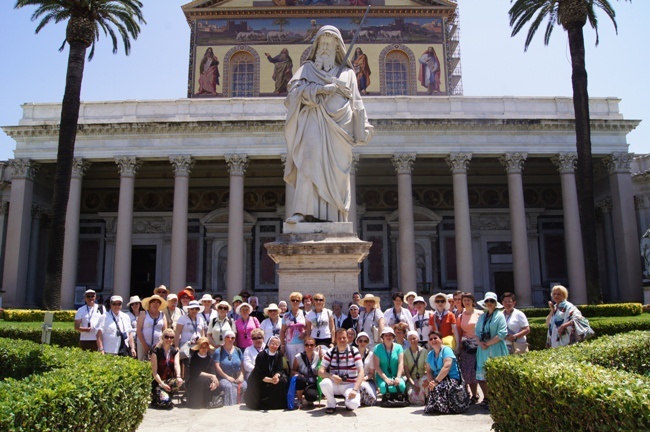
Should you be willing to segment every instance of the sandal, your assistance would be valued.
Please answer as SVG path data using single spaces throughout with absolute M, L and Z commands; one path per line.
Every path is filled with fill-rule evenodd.
M 325 411 L 326 414 L 334 414 L 335 412 L 335 408 L 326 408 Z

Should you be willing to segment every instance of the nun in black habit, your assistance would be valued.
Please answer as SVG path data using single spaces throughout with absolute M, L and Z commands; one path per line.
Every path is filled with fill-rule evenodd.
M 280 343 L 279 337 L 273 335 L 268 341 L 265 349 L 258 354 L 255 361 L 255 366 L 248 379 L 248 386 L 245 396 L 245 401 L 248 408 L 255 410 L 264 410 L 285 409 L 287 398 L 287 377 L 283 367 L 283 362 L 282 357 L 279 351 Z

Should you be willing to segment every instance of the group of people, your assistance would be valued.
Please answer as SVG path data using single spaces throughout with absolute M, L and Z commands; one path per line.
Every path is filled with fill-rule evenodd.
M 95 304 L 96 293 L 91 289 L 85 292 L 86 304 L 77 311 L 74 328 L 80 332 L 80 347 L 108 354 L 129 356 L 152 362 L 152 404 L 164 407 L 172 406 L 172 394 L 184 387 L 187 406 L 202 408 L 244 403 L 254 409 L 282 409 L 290 406 L 311 407 L 318 398 L 326 399 L 326 413 L 335 412 L 337 395 L 345 397 L 345 408 L 351 410 L 378 402 L 395 401 L 425 406 L 425 412 L 456 412 L 450 392 L 453 388 L 464 387 L 472 402 L 479 403 L 479 385 L 483 395 L 482 406 L 490 408 L 484 365 L 489 358 L 527 352 L 526 335 L 531 331 L 526 316 L 516 308 L 516 296 L 506 292 L 499 302 L 495 293 L 489 292 L 478 302 L 472 293 L 435 294 L 427 300 L 413 292 L 392 294 L 392 307 L 382 311 L 379 297 L 354 293 L 351 301 L 345 308 L 341 301 L 333 301 L 329 310 L 324 294 L 305 295 L 292 292 L 287 302 L 272 303 L 259 311 L 259 299 L 245 292 L 234 297 L 231 303 L 207 293 L 196 299 L 194 290 L 188 286 L 176 295 L 162 285 L 148 298 L 130 297 L 128 312 L 122 311 L 123 301 L 120 296 L 111 296 L 108 308 Z M 568 291 L 563 286 L 554 286 L 547 319 L 549 348 L 571 343 L 573 316 L 581 316 L 576 307 L 568 302 Z

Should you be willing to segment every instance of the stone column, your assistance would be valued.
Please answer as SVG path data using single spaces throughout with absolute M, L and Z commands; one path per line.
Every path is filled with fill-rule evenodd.
M 39 246 L 41 231 L 41 221 L 45 211 L 45 209 L 38 205 L 32 205 L 32 215 L 30 241 L 26 291 L 25 296 L 25 306 L 29 308 L 35 308 L 38 304 L 36 296 L 36 288 L 40 268 L 39 257 Z
M 230 179 L 229 200 L 229 209 L 227 275 L 227 287 L 226 298 L 230 299 L 244 290 L 244 232 L 243 228 L 244 222 L 244 204 L 243 200 L 244 192 L 244 175 L 248 165 L 249 161 L 246 155 L 229 154 L 231 155 L 224 155 L 229 168 Z
M 643 301 L 642 280 L 642 273 L 639 246 L 640 235 L 637 230 L 632 183 L 630 171 L 630 163 L 634 154 L 624 153 L 614 153 L 604 158 L 603 162 L 609 173 L 609 178 L 612 201 L 612 216 L 615 236 L 616 240 L 615 244 L 619 286 L 621 295 L 621 301 L 628 302 L 639 302 Z
M 174 292 L 179 291 L 186 286 L 187 264 L 187 242 L 188 220 L 188 207 L 189 175 L 194 163 L 190 155 L 178 155 L 168 157 L 173 166 L 175 175 L 171 247 L 170 278 L 170 289 Z
M 215 286 L 213 283 L 212 277 L 213 271 L 213 261 L 212 257 L 213 253 L 213 246 L 214 238 L 209 236 L 205 238 L 204 257 L 205 279 L 204 286 L 204 290 L 212 294 L 216 293 Z
M 2 289 L 6 292 L 2 295 L 3 301 L 3 307 L 18 308 L 24 305 L 27 278 L 31 222 L 31 218 L 34 177 L 38 171 L 39 164 L 29 159 L 15 159 L 8 162 L 13 171 L 5 251 L 11 251 L 5 255 Z
M 350 207 L 348 215 L 348 222 L 353 222 L 353 233 L 356 234 L 358 233 L 357 206 L 356 193 L 356 173 L 360 157 L 355 154 L 352 159 L 352 163 L 350 169 Z
M 411 174 L 416 157 L 414 153 L 394 154 L 392 161 L 397 173 L 398 186 L 399 244 L 399 288 L 402 292 L 417 291 L 416 272 L 416 261 L 414 227 L 414 221 Z
M 77 274 L 80 220 L 80 213 L 82 182 L 83 177 L 91 164 L 82 158 L 74 158 L 70 183 L 70 190 L 66 213 L 65 233 L 62 268 L 61 291 L 61 305 L 62 309 L 73 309 Z
M 561 179 L 565 241 L 566 249 L 569 284 L 571 291 L 571 301 L 576 304 L 584 304 L 588 302 L 581 230 L 575 174 L 575 168 L 577 161 L 577 153 L 571 152 L 558 154 L 550 159 L 558 169 Z
M 295 189 L 291 184 L 285 182 L 285 219 L 291 217 L 293 214 L 293 201 Z M 286 153 L 281 155 L 282 171 L 284 177 L 284 171 L 286 164 Z
M 527 157 L 527 153 L 506 153 L 499 160 L 506 168 L 508 180 L 508 187 L 511 225 L 513 264 L 515 292 L 519 306 L 532 306 L 532 292 L 530 270 L 530 263 L 524 199 L 523 192 L 522 172 L 524 163 Z
M 133 214 L 133 203 L 134 197 L 135 177 L 142 163 L 136 157 L 128 156 L 115 157 L 115 159 L 120 175 L 120 185 L 117 226 L 114 265 L 113 295 L 119 295 L 126 299 L 130 297 L 131 268 L 132 246 Z
M 104 258 L 103 287 L 107 292 L 112 292 L 114 284 L 113 276 L 114 277 L 115 256 L 116 230 L 116 218 L 112 217 L 106 217 L 105 219 L 106 227 L 104 243 L 105 247 Z
M 3 274 L 4 260 L 6 253 L 5 245 L 6 235 L 6 223 L 7 215 L 9 208 L 9 203 L 5 201 L 1 201 L 0 204 L 0 281 L 2 280 Z M 0 177 L 0 185 L 4 185 Z M 0 307 L 2 307 L 1 302 L 0 303 Z
M 431 234 L 429 237 L 431 245 L 431 257 L 432 279 L 432 289 L 434 293 L 438 292 L 440 291 L 439 270 L 440 272 L 439 255 L 438 242 L 439 236 L 436 234 Z
M 606 198 L 597 202 L 596 205 L 601 212 L 603 220 L 603 238 L 605 257 L 605 266 L 609 296 L 603 292 L 605 301 L 617 301 L 620 297 L 620 292 L 618 282 L 618 275 L 616 263 L 616 242 L 612 218 L 612 202 L 611 198 Z
M 472 157 L 472 153 L 451 153 L 445 160 L 450 167 L 453 177 L 454 211 L 455 234 L 456 256 L 458 290 L 466 292 L 474 293 L 473 254 L 468 192 L 467 179 L 467 171 L 469 163 Z
M 244 267 L 245 269 L 245 290 L 251 293 L 254 289 L 252 282 L 253 282 L 253 273 L 252 275 L 253 267 L 252 263 L 253 261 L 253 240 L 251 235 L 245 237 L 245 263 Z
M 399 274 L 400 274 L 398 266 L 399 261 L 398 258 L 398 243 L 399 233 L 391 232 L 390 237 L 390 253 L 391 251 L 390 260 L 390 282 L 391 290 L 397 290 L 399 283 Z

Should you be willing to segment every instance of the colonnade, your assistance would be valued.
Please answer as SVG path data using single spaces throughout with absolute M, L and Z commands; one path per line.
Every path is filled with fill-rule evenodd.
M 616 154 L 608 155 L 603 161 L 608 170 L 611 193 L 611 224 L 604 223 L 611 233 L 605 236 L 605 243 L 613 241 L 614 255 L 606 246 L 607 262 L 615 260 L 616 279 L 622 301 L 639 300 L 641 271 L 638 255 L 638 237 L 630 172 L 631 154 Z M 32 204 L 34 180 L 39 164 L 26 158 L 9 161 L 13 172 L 6 236 L 3 273 L 4 307 L 21 307 L 24 303 L 27 290 L 30 236 L 37 234 L 32 226 Z M 532 305 L 531 263 L 523 189 L 523 170 L 528 154 L 517 152 L 500 155 L 507 176 L 515 290 L 520 305 Z M 587 300 L 575 175 L 576 153 L 566 152 L 549 157 L 557 168 L 561 183 L 569 283 L 573 302 L 582 303 Z M 113 257 L 106 257 L 114 260 L 113 287 L 112 292 L 127 299 L 130 293 L 131 258 L 133 219 L 133 203 L 135 180 L 142 161 L 132 156 L 120 156 L 114 158 L 120 177 L 119 203 Z M 457 152 L 446 155 L 445 160 L 450 168 L 453 180 L 455 235 L 458 290 L 474 292 L 474 260 L 467 177 L 472 153 Z M 244 226 L 244 177 L 250 160 L 247 155 L 225 154 L 230 179 L 227 278 L 227 299 L 244 289 L 246 276 Z M 402 292 L 416 291 L 416 265 L 412 189 L 412 175 L 418 155 L 410 153 L 396 153 L 391 158 L 397 177 L 399 224 L 398 255 L 399 287 Z M 195 162 L 191 155 L 174 155 L 169 158 L 174 174 L 174 198 L 171 245 L 170 289 L 176 291 L 185 286 L 187 247 L 189 178 Z M 77 271 L 81 190 L 83 178 L 90 166 L 89 161 L 75 158 L 67 212 L 62 285 L 62 308 L 72 308 Z M 360 159 L 356 155 L 351 170 L 351 184 L 353 197 L 356 186 L 356 169 Z M 291 213 L 291 188 L 287 185 L 286 210 Z M 353 198 L 350 220 L 356 220 L 356 202 Z

